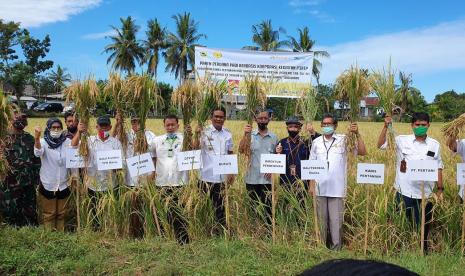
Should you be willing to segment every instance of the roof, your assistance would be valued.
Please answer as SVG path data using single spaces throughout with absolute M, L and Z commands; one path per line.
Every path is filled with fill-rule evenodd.
M 37 99 L 33 97 L 27 96 L 24 96 L 20 97 L 20 100 L 23 101 L 37 101 Z M 17 100 L 16 96 L 8 96 L 13 100 Z

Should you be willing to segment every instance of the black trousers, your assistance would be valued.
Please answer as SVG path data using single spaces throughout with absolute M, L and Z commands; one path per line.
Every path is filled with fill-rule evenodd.
M 199 181 L 200 188 L 204 193 L 208 194 L 213 204 L 215 215 L 216 223 L 221 227 L 226 228 L 226 219 L 224 201 L 224 189 L 225 183 L 213 183 L 209 182 Z
M 171 201 L 167 211 L 167 218 L 168 222 L 173 228 L 176 239 L 180 244 L 186 244 L 189 242 L 189 238 L 187 228 L 187 223 L 183 216 L 179 212 L 178 208 L 175 207 L 179 205 L 179 196 L 182 192 L 183 187 L 160 187 L 161 194 L 163 198 L 170 197 Z
M 252 201 L 252 205 L 254 210 L 258 210 L 257 206 L 264 205 L 266 224 L 271 225 L 272 200 L 271 193 L 271 184 L 246 184 L 246 188 L 250 197 Z
M 401 194 L 397 192 L 396 195 L 396 200 L 399 207 L 403 203 L 405 208 L 406 214 L 407 219 L 411 222 L 413 222 L 415 227 L 421 227 L 421 199 L 417 199 L 408 197 Z M 427 202 L 425 208 L 425 233 L 424 250 L 426 251 L 428 248 L 428 238 L 430 227 L 432 220 L 432 213 L 433 205 L 431 202 Z

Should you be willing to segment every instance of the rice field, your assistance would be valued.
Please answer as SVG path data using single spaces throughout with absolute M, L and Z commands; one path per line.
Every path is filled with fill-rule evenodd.
M 360 122 L 360 132 L 367 146 L 368 155 L 355 160 L 359 162 L 378 163 L 386 164 L 386 182 L 383 186 L 359 185 L 355 183 L 356 163 L 349 164 L 349 187 L 345 205 L 344 244 L 345 249 L 363 254 L 389 255 L 407 252 L 420 254 L 420 233 L 407 222 L 402 211 L 396 209 L 393 185 L 395 175 L 393 166 L 394 160 L 389 160 L 386 153 L 376 148 L 376 141 L 384 123 Z M 144 231 L 147 238 L 161 236 L 169 240 L 175 240 L 167 215 L 168 208 L 173 208 L 188 222 L 187 230 L 191 240 L 203 240 L 211 238 L 214 226 L 214 216 L 211 203 L 208 197 L 199 192 L 196 182 L 197 173 L 192 173 L 190 182 L 180 194 L 164 194 L 152 184 L 137 190 L 122 188 L 99 199 L 96 216 L 101 223 L 101 232 L 118 237 L 127 237 L 129 233 L 129 216 L 133 210 L 130 203 L 135 192 L 142 200 L 142 205 L 137 214 L 144 218 Z M 461 243 L 462 207 L 458 195 L 458 188 L 456 184 L 456 164 L 460 160 L 446 148 L 441 132 L 442 123 L 432 123 L 428 134 L 441 142 L 444 165 L 444 198 L 441 202 L 433 197 L 434 209 L 432 228 L 430 233 L 431 251 L 443 254 L 461 255 Z M 251 238 L 272 242 L 271 228 L 267 225 L 263 206 L 256 206 L 247 195 L 243 179 L 246 171 L 246 162 L 240 162 L 240 173 L 227 191 L 227 206 L 228 226 L 224 233 L 227 239 L 247 240 Z M 299 244 L 312 249 L 320 246 L 314 230 L 313 201 L 310 195 L 302 206 L 293 195 L 277 186 L 276 225 L 276 235 L 273 243 L 289 245 Z M 76 203 L 80 209 L 80 231 L 92 231 L 93 216 L 88 211 L 89 202 L 82 190 L 78 201 L 76 196 L 78 189 L 73 189 L 72 207 L 70 213 L 75 215 Z M 225 126 L 232 131 L 236 154 L 240 140 L 243 136 L 244 121 L 226 121 Z M 162 119 L 149 119 L 146 127 L 157 135 L 163 134 Z M 287 136 L 284 122 L 272 121 L 268 127 L 281 138 Z M 394 123 L 394 129 L 397 134 L 411 134 L 410 124 Z M 36 125 L 44 126 L 47 120 L 31 118 L 27 129 L 30 133 Z M 347 122 L 340 122 L 337 132 L 346 133 Z M 76 221 L 70 218 L 70 225 L 76 225 Z M 178 202 L 172 199 L 177 197 L 181 200 Z M 117 175 L 118 179 L 124 179 L 121 175 Z M 91 123 L 90 130 L 95 130 Z M 321 129 L 316 125 L 317 132 Z

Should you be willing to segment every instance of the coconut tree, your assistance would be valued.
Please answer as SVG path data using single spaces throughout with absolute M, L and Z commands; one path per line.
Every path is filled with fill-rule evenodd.
M 282 47 L 286 45 L 286 41 L 279 41 L 279 33 L 287 33 L 281 26 L 278 30 L 274 30 L 272 24 L 271 20 L 264 20 L 260 23 L 252 26 L 252 34 L 253 32 L 252 40 L 255 46 L 246 46 L 242 49 L 252 50 L 269 51 L 279 51 Z
M 296 38 L 289 36 L 289 41 L 287 41 L 288 46 L 295 52 L 311 52 L 314 56 L 312 68 L 312 73 L 315 78 L 318 86 L 319 85 L 320 71 L 322 67 L 322 62 L 317 58 L 327 58 L 330 56 L 328 52 L 320 50 L 317 51 L 313 49 L 315 45 L 316 41 L 311 39 L 309 32 L 309 27 L 305 27 L 302 29 L 297 29 L 298 33 L 298 37 Z
M 167 32 L 166 28 L 162 27 L 161 26 L 157 19 L 149 20 L 147 24 L 147 29 L 146 33 L 147 39 L 144 41 L 145 55 L 144 59 L 147 64 L 147 71 L 152 77 L 156 76 L 159 59 L 160 51 L 166 48 L 166 38 Z
M 186 13 L 182 14 L 178 14 L 171 17 L 175 20 L 176 29 L 174 33 L 170 32 L 167 36 L 166 40 L 167 46 L 167 50 L 163 53 L 167 64 L 166 71 L 171 71 L 182 83 L 186 78 L 189 65 L 192 69 L 194 66 L 195 46 L 200 46 L 197 42 L 202 38 L 206 38 L 206 35 L 198 32 L 198 22 L 195 22 L 190 13 Z
M 59 93 L 61 91 L 66 87 L 67 83 L 71 81 L 71 77 L 69 73 L 66 73 L 67 69 L 62 67 L 58 64 L 56 71 L 52 71 L 52 72 L 48 74 L 48 78 L 53 84 L 55 92 Z
M 110 26 L 115 31 L 115 35 L 109 36 L 111 43 L 106 46 L 104 50 L 105 53 L 111 53 L 107 60 L 107 64 L 111 63 L 114 70 L 124 71 L 128 74 L 132 74 L 134 71 L 137 63 L 141 63 L 143 61 L 144 53 L 144 49 L 140 45 L 136 38 L 136 35 L 139 29 L 134 20 L 129 16 L 126 18 L 119 18 L 122 25 L 120 29 L 114 26 Z
M 409 98 L 411 98 L 412 90 L 410 86 L 412 81 L 412 76 L 411 74 L 407 74 L 401 71 L 400 73 L 399 71 L 399 78 L 401 82 L 401 86 L 397 89 L 396 93 L 401 105 L 400 118 L 399 117 L 400 120 L 407 111 L 408 107 Z

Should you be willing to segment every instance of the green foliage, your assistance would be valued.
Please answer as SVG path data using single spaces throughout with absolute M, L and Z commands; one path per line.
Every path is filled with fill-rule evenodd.
M 164 103 L 165 103 L 163 107 L 159 109 L 159 115 L 161 115 L 171 113 L 177 113 L 177 111 L 175 107 L 174 107 L 170 104 L 173 91 L 173 87 L 170 84 L 162 82 L 158 82 L 157 86 L 158 86 L 159 93 Z
M 273 113 L 273 119 L 276 120 L 284 120 L 293 115 L 296 114 L 296 109 L 297 99 L 285 98 L 269 98 L 267 102 L 267 108 L 268 108 L 272 109 Z
M 166 38 L 167 32 L 166 28 L 162 27 L 161 26 L 157 19 L 147 21 L 147 29 L 146 33 L 147 39 L 143 42 L 144 44 L 145 55 L 144 59 L 147 64 L 147 72 L 152 76 L 156 77 L 157 71 L 160 55 L 160 51 L 167 47 Z
M 257 46 L 246 46 L 242 49 L 252 50 L 269 51 L 279 51 L 282 47 L 286 45 L 286 41 L 281 41 L 279 37 L 279 33 L 285 33 L 285 31 L 282 27 L 277 30 L 273 28 L 271 20 L 264 20 L 258 24 L 252 26 L 252 41 Z
M 445 121 L 449 121 L 454 119 L 465 112 L 465 93 L 458 93 L 453 90 L 451 90 L 435 96 L 433 103 L 435 108 L 439 109 L 439 117 L 445 120 Z

